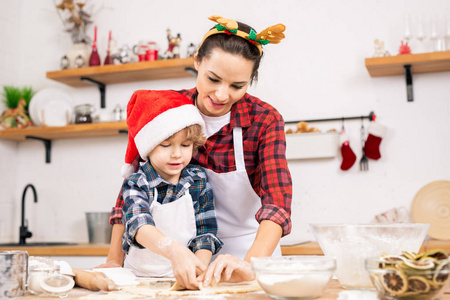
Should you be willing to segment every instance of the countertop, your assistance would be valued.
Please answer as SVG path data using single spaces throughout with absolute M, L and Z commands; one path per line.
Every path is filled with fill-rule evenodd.
M 29 255 L 38 256 L 106 256 L 109 249 L 109 244 L 79 244 L 77 245 L 54 246 L 48 247 L 1 247 L 0 251 L 17 250 L 24 250 L 28 251 Z M 325 300 L 338 299 L 339 293 L 343 293 L 339 299 L 372 300 L 376 299 L 374 292 L 365 292 L 345 290 L 341 287 L 338 281 L 333 279 L 324 293 L 318 300 Z M 320 247 L 317 242 L 309 242 L 290 246 L 282 246 L 282 251 L 283 255 L 324 255 Z M 261 291 L 257 293 L 251 293 L 231 295 L 217 295 L 219 299 L 244 299 L 274 300 Z M 450 252 L 450 241 L 426 240 L 421 249 L 423 251 L 440 248 Z M 93 292 L 82 288 L 76 287 L 69 294 L 67 299 L 77 299 L 81 297 L 96 294 L 100 295 L 106 292 Z M 15 299 L 46 299 L 48 297 L 28 295 Z M 445 294 L 441 296 L 440 300 L 450 300 L 450 284 L 446 290 Z M 190 299 L 196 299 L 191 296 Z
M 0 251 L 21 250 L 26 250 L 32 256 L 107 256 L 109 249 L 109 244 L 78 244 L 74 245 L 29 247 L 0 247 Z M 290 246 L 282 246 L 281 249 L 283 255 L 323 255 L 323 252 L 317 242 L 308 242 Z M 434 240 L 429 239 L 425 241 L 420 250 L 421 252 L 433 249 L 443 249 L 449 253 L 450 253 L 450 241 Z
M 377 299 L 376 292 L 374 291 L 359 291 L 343 289 L 336 279 L 332 279 L 321 297 L 314 299 L 319 300 L 351 299 L 358 300 L 372 300 Z M 216 298 L 221 300 L 226 299 L 232 300 L 233 299 L 245 299 L 268 300 L 274 300 L 262 291 L 259 292 L 238 294 L 229 295 L 231 294 L 225 294 L 213 296 L 202 297 L 199 299 L 212 299 Z M 67 299 L 77 299 L 81 297 L 92 295 L 105 295 L 107 292 L 94 292 L 81 288 L 75 287 L 68 295 Z M 18 299 L 56 299 L 54 298 L 49 298 L 42 296 L 37 296 L 29 294 L 25 296 L 15 298 Z M 450 300 L 450 284 L 444 293 L 440 298 L 440 300 Z M 191 299 L 195 299 L 199 297 L 186 296 L 184 297 L 167 297 L 167 299 L 178 299 L 182 298 Z M 158 297 L 152 299 L 162 299 L 165 297 Z M 143 297 L 136 299 L 145 299 Z M 147 297 L 146 299 L 151 299 Z

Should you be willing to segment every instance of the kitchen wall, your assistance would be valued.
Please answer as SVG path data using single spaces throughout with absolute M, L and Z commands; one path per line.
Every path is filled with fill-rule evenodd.
M 153 39 L 164 50 L 167 46 L 165 31 L 168 27 L 175 33 L 181 33 L 183 41 L 182 54 L 190 42 L 198 43 L 206 30 L 214 24 L 206 17 L 216 14 L 245 21 L 260 30 L 281 21 L 287 26 L 286 37 L 279 45 L 266 46 L 258 83 L 251 88 L 250 92 L 276 107 L 287 121 L 307 119 L 367 115 L 372 111 L 376 113 L 378 122 L 389 128 L 381 144 L 382 159 L 369 162 L 369 172 L 360 172 L 356 164 L 347 172 L 340 171 L 341 158 L 289 161 L 294 191 L 292 208 L 293 230 L 291 235 L 282 240 L 285 245 L 313 238 L 308 230 L 308 223 L 327 222 L 370 222 L 375 214 L 397 206 L 410 207 L 415 194 L 423 186 L 433 180 L 450 180 L 450 125 L 449 72 L 414 75 L 414 102 L 406 102 L 405 78 L 401 76 L 371 78 L 364 65 L 364 58 L 373 56 L 375 38 L 381 39 L 390 53 L 397 54 L 403 32 L 403 18 L 406 12 L 414 18 L 422 14 L 439 18 L 450 17 L 450 2 L 443 0 L 368 0 L 316 1 L 312 0 L 254 1 L 229 0 L 225 2 L 172 0 L 169 7 L 163 1 L 145 0 L 86 0 L 88 10 L 93 14 L 94 23 L 98 25 L 99 51 L 104 59 L 109 29 L 119 44 L 135 44 L 142 39 Z M 126 136 L 100 138 L 57 140 L 52 143 L 51 163 L 46 165 L 44 146 L 40 141 L 12 142 L 0 140 L 0 209 L 3 215 L 0 220 L 0 242 L 18 240 L 22 191 L 26 184 L 33 183 L 37 189 L 39 203 L 32 203 L 31 193 L 27 194 L 26 213 L 35 242 L 57 240 L 83 242 L 88 240 L 84 213 L 90 211 L 109 211 L 114 204 L 121 182 L 120 172 L 127 141 Z M 65 90 L 72 96 L 75 104 L 90 103 L 99 109 L 99 93 L 96 87 L 72 88 L 45 78 L 46 71 L 59 70 L 59 60 L 72 45 L 54 7 L 57 1 L 3 0 L 0 5 L 0 56 L 0 84 L 31 85 L 36 89 L 55 87 Z M 124 107 L 135 89 L 177 89 L 194 87 L 195 78 L 187 78 L 108 85 L 106 111 L 111 111 L 117 103 Z M 352 148 L 360 159 L 360 120 L 345 122 Z M 340 122 L 310 124 L 324 130 L 342 127 Z

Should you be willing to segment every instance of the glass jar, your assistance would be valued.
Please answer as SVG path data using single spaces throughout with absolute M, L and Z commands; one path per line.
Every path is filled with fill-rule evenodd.
M 59 274 L 60 268 L 58 265 L 53 265 L 41 263 L 40 264 L 29 266 L 28 282 L 27 286 L 29 292 L 35 295 L 40 295 L 44 293 L 44 290 L 41 285 L 42 282 L 49 277 Z
M 75 122 L 76 124 L 87 123 L 92 123 L 92 113 L 96 112 L 95 111 L 95 108 L 90 104 L 83 104 L 81 105 L 75 106 L 74 111 L 75 109 Z
M 25 251 L 0 251 L 0 298 L 12 298 L 19 297 L 24 295 L 26 291 L 26 279 L 28 260 L 28 253 Z

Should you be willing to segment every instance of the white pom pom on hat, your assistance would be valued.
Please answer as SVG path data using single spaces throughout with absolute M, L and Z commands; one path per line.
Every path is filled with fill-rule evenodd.
M 127 178 L 135 172 L 135 169 L 132 164 L 124 164 L 121 168 L 121 174 L 123 178 Z
M 155 91 L 157 90 L 138 90 L 132 96 L 127 106 L 128 143 L 125 158 L 125 164 L 121 169 L 121 173 L 124 178 L 128 177 L 134 172 L 138 166 L 133 166 L 133 162 L 138 155 L 145 161 L 149 153 L 159 144 L 177 132 L 191 125 L 197 124 L 201 126 L 204 134 L 205 132 L 205 125 L 202 117 L 193 102 L 180 93 L 169 90 Z

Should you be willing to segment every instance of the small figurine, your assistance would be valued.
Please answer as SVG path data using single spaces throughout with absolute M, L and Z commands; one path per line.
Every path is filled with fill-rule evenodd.
M 408 42 L 405 42 L 401 41 L 401 45 L 399 49 L 399 55 L 404 54 L 411 54 L 411 50 L 408 44 Z
M 384 48 L 384 42 L 377 39 L 375 40 L 375 44 L 374 46 L 375 50 L 373 56 L 374 57 L 383 57 L 390 56 L 390 53 L 386 50 Z
M 97 44 L 97 26 L 95 26 L 94 33 L 94 40 L 92 44 L 92 49 L 91 54 L 89 60 L 89 66 L 100 66 L 101 64 L 101 60 L 99 55 L 98 52 L 96 42 Z
M 110 56 L 112 61 L 112 64 L 117 65 L 121 63 L 120 60 L 120 49 L 117 45 L 117 42 L 112 38 L 109 43 Z
M 65 54 L 61 59 L 60 65 L 61 69 L 68 69 L 69 67 L 69 60 L 67 56 Z
M 10 108 L 4 111 L 0 117 L 0 127 L 6 128 L 15 127 L 23 128 L 29 126 L 33 126 L 33 122 L 30 119 L 25 112 L 26 101 L 24 99 L 20 99 L 18 103 L 17 108 Z
M 104 63 L 104 65 L 109 65 L 113 63 L 113 61 L 111 57 L 110 47 L 111 41 L 111 31 L 110 29 L 109 34 L 108 43 L 106 55 Z
M 124 44 L 122 48 L 121 49 L 119 56 L 120 60 L 120 63 L 127 63 L 131 62 L 131 57 L 129 51 L 130 50 L 128 45 Z
M 165 52 L 164 54 L 164 58 L 169 58 L 167 59 L 174 58 L 180 58 L 180 50 L 181 36 L 179 32 L 176 37 L 171 36 L 171 30 L 167 28 L 167 38 L 169 43 L 168 48 Z
M 80 55 L 78 55 L 75 60 L 75 67 L 77 68 L 81 68 L 85 66 L 85 62 L 84 58 Z
M 191 42 L 187 49 L 187 57 L 193 57 L 195 54 L 196 50 L 196 46 L 192 43 Z

